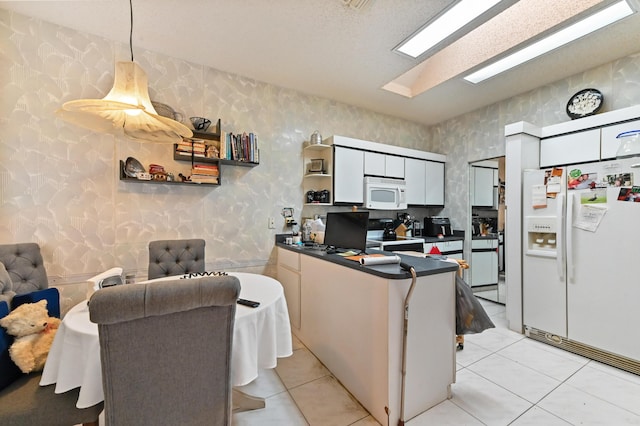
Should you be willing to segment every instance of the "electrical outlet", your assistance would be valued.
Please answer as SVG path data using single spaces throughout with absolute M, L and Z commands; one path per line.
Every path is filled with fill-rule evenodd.
M 268 228 L 271 229 L 275 229 L 275 219 L 273 217 L 269 217 L 268 220 Z

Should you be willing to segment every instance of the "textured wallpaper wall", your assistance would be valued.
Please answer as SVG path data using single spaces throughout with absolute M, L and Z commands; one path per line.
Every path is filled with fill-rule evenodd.
M 156 239 L 202 237 L 207 241 L 207 269 L 240 270 L 273 274 L 273 234 L 284 231 L 281 208 L 293 206 L 299 219 L 302 208 L 302 144 L 315 129 L 325 137 L 335 134 L 447 154 L 446 207 L 443 211 L 414 210 L 416 217 L 437 213 L 451 217 L 455 229 L 465 229 L 469 213 L 468 162 L 504 155 L 504 124 L 525 120 L 543 126 L 568 120 L 564 106 L 572 94 L 586 87 L 596 87 L 606 96 L 603 112 L 637 104 L 640 100 L 640 55 L 631 56 L 481 109 L 429 128 L 341 103 L 277 87 L 151 52 L 135 49 L 135 59 L 148 74 L 151 99 L 168 104 L 187 117 L 195 115 L 221 119 L 224 131 L 252 131 L 260 136 L 261 164 L 256 168 L 228 167 L 223 170 L 224 185 L 216 188 L 123 183 L 118 180 L 118 162 L 132 155 L 144 164 L 157 163 L 174 172 L 188 171 L 189 164 L 173 162 L 170 146 L 136 143 L 127 139 L 86 131 L 59 121 L 53 113 L 64 101 L 81 98 L 101 98 L 112 87 L 114 62 L 129 59 L 128 46 L 64 28 L 0 9 L 0 26 L 4 40 L 0 46 L 0 242 L 37 241 L 42 247 L 47 269 L 55 284 L 74 283 L 117 265 L 141 278 L 146 275 L 148 241 Z M 267 229 L 267 218 L 276 217 L 276 230 Z M 306 210 L 305 216 L 318 212 Z
M 168 104 L 185 116 L 221 117 L 223 130 L 235 132 L 251 131 L 260 136 L 261 164 L 254 168 L 224 167 L 221 187 L 191 187 L 120 182 L 118 178 L 119 161 L 133 155 L 146 167 L 151 163 L 161 164 L 176 174 L 189 171 L 190 164 L 174 162 L 170 145 L 137 143 L 127 139 L 86 131 L 57 119 L 54 113 L 65 101 L 82 98 L 101 98 L 112 87 L 114 62 L 129 59 L 128 46 L 81 33 L 0 9 L 0 25 L 4 40 L 0 47 L 0 68 L 2 89 L 0 119 L 0 242 L 37 241 L 42 248 L 47 270 L 54 284 L 76 283 L 116 265 L 140 278 L 146 276 L 149 240 L 200 237 L 205 238 L 207 270 L 239 270 L 273 274 L 274 234 L 285 231 L 281 208 L 293 207 L 299 219 L 302 208 L 302 145 L 316 129 L 326 137 L 336 134 L 428 150 L 429 130 L 424 126 L 325 99 L 287 90 L 133 47 L 136 60 L 147 73 L 151 99 Z M 268 217 L 275 217 L 276 229 L 268 229 Z

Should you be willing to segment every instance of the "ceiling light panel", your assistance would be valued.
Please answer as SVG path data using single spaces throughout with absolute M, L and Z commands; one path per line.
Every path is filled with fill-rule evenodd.
M 497 61 L 471 74 L 467 75 L 464 79 L 475 84 L 483 81 L 558 48 L 620 20 L 634 13 L 633 9 L 629 5 L 626 1 L 621 1 L 544 38 Z
M 429 23 L 423 28 L 417 32 L 399 46 L 395 50 L 415 58 L 420 56 L 462 28 L 499 3 L 501 0 L 461 0 Z

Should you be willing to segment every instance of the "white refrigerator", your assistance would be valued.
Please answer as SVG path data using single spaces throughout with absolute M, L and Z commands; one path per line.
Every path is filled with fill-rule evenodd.
M 636 191 L 640 191 L 640 168 L 631 167 L 637 160 L 625 159 L 571 166 L 545 170 L 525 170 L 523 178 L 523 322 L 526 334 L 533 333 L 556 344 L 567 344 L 588 351 L 592 349 L 640 362 L 640 343 L 636 337 L 640 307 L 640 192 L 636 200 Z

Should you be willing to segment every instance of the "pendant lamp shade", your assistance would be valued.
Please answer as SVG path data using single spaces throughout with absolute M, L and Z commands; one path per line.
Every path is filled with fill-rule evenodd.
M 73 124 L 99 132 L 120 133 L 139 142 L 179 143 L 185 137 L 193 137 L 192 131 L 182 124 L 172 119 L 158 115 L 151 102 L 148 92 L 147 76 L 143 69 L 132 61 L 130 62 L 117 62 L 115 68 L 115 78 L 113 86 L 109 93 L 102 99 L 83 99 L 66 102 L 57 113 L 62 119 Z

